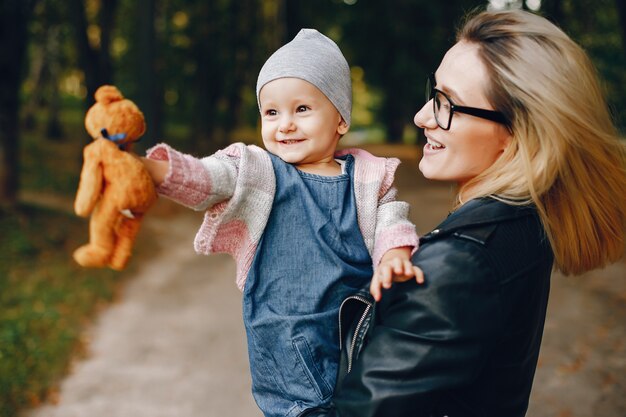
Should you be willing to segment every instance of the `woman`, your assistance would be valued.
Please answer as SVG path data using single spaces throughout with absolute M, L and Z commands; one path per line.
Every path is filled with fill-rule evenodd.
M 381 302 L 374 304 L 362 293 L 345 301 L 340 312 L 344 358 L 339 382 L 331 409 L 308 410 L 307 416 L 446 416 L 517 417 L 526 413 L 542 335 L 553 265 L 565 274 L 578 274 L 620 259 L 623 252 L 626 217 L 626 175 L 623 145 L 619 143 L 592 65 L 583 51 L 569 37 L 545 19 L 524 11 L 483 12 L 469 19 L 428 84 L 429 100 L 415 116 L 415 124 L 424 130 L 427 141 L 419 168 L 426 178 L 456 182 L 459 186 L 457 209 L 435 230 L 424 236 L 412 262 L 423 269 L 427 285 L 404 282 L 380 294 L 380 287 L 390 287 L 388 276 L 372 282 L 371 293 Z

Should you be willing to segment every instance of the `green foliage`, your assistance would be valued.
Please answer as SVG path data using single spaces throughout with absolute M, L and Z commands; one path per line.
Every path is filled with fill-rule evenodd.
M 398 140 L 422 102 L 425 75 L 434 70 L 446 49 L 454 42 L 454 32 L 464 12 L 487 5 L 487 0 L 448 0 L 444 2 L 421 0 L 350 0 L 297 1 L 221 0 L 210 2 L 181 0 L 143 1 L 120 0 L 112 6 L 115 17 L 105 29 L 105 22 L 96 18 L 103 8 L 103 1 L 84 1 L 87 6 L 86 19 L 91 45 L 100 45 L 102 33 L 112 33 L 110 49 L 99 51 L 98 59 L 112 64 L 112 78 L 100 82 L 114 82 L 145 111 L 154 127 L 147 133 L 142 145 L 170 139 L 167 135 L 170 124 L 186 125 L 184 148 L 201 151 L 222 146 L 230 140 L 256 140 L 233 135 L 240 128 L 254 129 L 259 120 L 254 87 L 258 71 L 269 54 L 293 37 L 302 26 L 316 28 L 336 40 L 353 66 L 362 69 L 367 91 L 376 93 L 376 102 L 364 103 L 371 115 L 369 127 L 383 127 L 389 140 Z M 609 100 L 622 127 L 626 121 L 626 107 L 622 103 L 626 87 L 626 52 L 620 34 L 621 27 L 614 0 L 543 0 L 539 12 L 550 14 L 549 8 L 559 9 L 558 23 L 589 51 L 606 85 Z M 57 91 L 48 86 L 56 81 L 61 92 L 84 99 L 85 85 L 91 68 L 80 61 L 78 38 L 71 8 L 60 0 L 45 0 L 40 3 L 30 30 L 29 63 L 34 67 L 38 57 L 47 57 L 45 68 L 61 67 L 58 77 L 38 77 L 34 70 L 27 76 L 25 93 L 30 97 L 43 90 L 43 100 Z M 57 55 L 51 54 L 49 39 L 58 39 Z M 355 128 L 368 128 L 356 118 Z M 510 1 L 520 7 L 524 1 Z
M 21 181 L 29 191 L 39 191 L 51 193 L 73 194 L 77 188 L 82 162 L 82 148 L 91 140 L 86 133 L 80 133 L 77 139 L 73 139 L 72 142 L 56 142 L 43 140 L 36 134 L 27 134 L 23 136 L 24 142 L 21 149 Z
M 424 102 L 424 86 L 427 75 L 435 70 L 446 49 L 450 47 L 454 41 L 454 28 L 461 16 L 467 11 L 486 2 L 474 0 L 452 0 L 437 4 L 425 1 L 393 0 L 386 2 L 380 2 L 372 0 L 360 0 L 345 10 L 345 23 L 343 27 L 343 45 L 350 63 L 362 67 L 366 83 L 381 93 L 380 106 L 376 109 L 377 121 L 385 127 L 387 140 L 400 142 L 406 125 L 412 125 L 413 116 Z
M 17 210 L 0 212 L 0 326 L 0 417 L 15 416 L 18 410 L 36 404 L 45 398 L 67 371 L 71 359 L 81 348 L 80 334 L 99 306 L 111 300 L 119 283 L 119 275 L 106 270 L 84 270 L 75 265 L 71 259 L 71 253 L 86 237 L 86 223 L 70 215 L 21 205 Z
M 111 300 L 121 281 L 120 275 L 107 270 L 87 270 L 78 267 L 71 258 L 72 251 L 87 240 L 88 223 L 70 213 L 53 211 L 22 204 L 15 209 L 0 211 L 0 417 L 15 416 L 19 410 L 38 403 L 55 390 L 57 383 L 67 373 L 71 359 L 82 351 L 81 333 L 99 307 Z M 84 145 L 91 141 L 83 127 L 84 110 L 76 100 L 64 103 L 64 110 L 59 116 L 63 123 L 65 136 L 56 140 L 45 139 L 44 127 L 48 114 L 36 112 L 36 129 L 23 133 L 20 151 L 22 188 L 40 199 L 54 196 L 69 203 L 76 189 L 82 162 L 81 153 Z
M 564 18 L 562 25 L 566 32 L 584 48 L 592 59 L 604 84 L 607 96 L 616 124 L 621 128 L 622 132 L 626 132 L 626 107 L 624 99 L 626 95 L 626 47 L 624 43 L 626 39 L 622 39 L 620 35 L 620 23 L 615 0 L 563 0 Z

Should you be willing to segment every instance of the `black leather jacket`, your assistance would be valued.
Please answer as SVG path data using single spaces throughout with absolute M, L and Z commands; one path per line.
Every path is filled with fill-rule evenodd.
M 344 302 L 340 314 L 342 345 L 342 359 L 337 386 L 331 409 L 310 409 L 300 415 L 310 417 L 333 416 L 350 417 L 398 416 L 417 417 L 516 417 L 525 415 L 539 352 L 548 298 L 553 255 L 535 210 L 530 207 L 511 206 L 492 199 L 479 199 L 467 203 L 449 217 L 436 229 L 421 238 L 421 246 L 412 261 L 424 271 L 426 284 L 420 286 L 413 281 L 397 284 L 385 292 L 381 301 L 375 305 L 365 289 Z

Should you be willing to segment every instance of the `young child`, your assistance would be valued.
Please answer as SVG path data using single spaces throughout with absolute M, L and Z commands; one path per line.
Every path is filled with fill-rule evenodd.
M 305 409 L 326 404 L 333 391 L 339 361 L 338 310 L 343 299 L 368 283 L 372 277 L 374 266 L 381 279 L 393 275 L 408 277 L 421 275 L 408 258 L 419 242 L 414 227 L 408 220 L 408 203 L 395 201 L 396 191 L 391 185 L 399 160 L 378 158 L 362 150 L 336 151 L 337 143 L 350 126 L 352 92 L 349 66 L 335 42 L 314 30 L 304 28 L 293 40 L 275 52 L 267 61 L 259 73 L 256 90 L 262 121 L 262 137 L 266 150 L 238 143 L 201 160 L 178 152 L 163 143 L 149 150 L 145 162 L 157 185 L 159 193 L 196 210 L 207 210 L 195 240 L 195 250 L 204 254 L 223 252 L 232 254 L 237 263 L 237 285 L 243 293 L 243 315 L 247 334 L 253 394 L 257 403 L 266 416 L 296 416 Z

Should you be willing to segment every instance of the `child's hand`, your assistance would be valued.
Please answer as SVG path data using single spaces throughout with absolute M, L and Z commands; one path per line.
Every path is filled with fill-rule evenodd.
M 423 271 L 418 267 L 413 265 L 410 259 L 410 248 L 396 248 L 388 251 L 383 256 L 378 266 L 375 270 L 370 285 L 370 292 L 376 301 L 380 301 L 382 294 L 382 288 L 389 289 L 393 282 L 404 282 L 414 277 L 418 284 L 424 284 L 424 278 Z
M 169 161 L 154 160 L 144 157 L 140 157 L 141 162 L 142 162 L 156 185 L 160 185 L 164 181 L 167 174 L 169 170 Z

